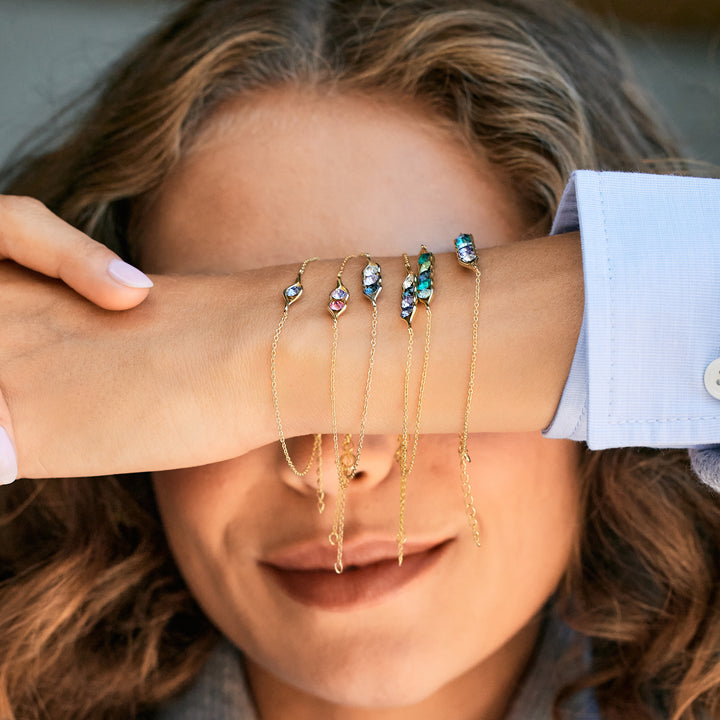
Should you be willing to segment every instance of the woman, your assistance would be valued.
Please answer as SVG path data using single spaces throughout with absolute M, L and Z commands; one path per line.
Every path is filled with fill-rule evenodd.
M 190 3 L 115 69 L 84 123 L 61 147 L 11 172 L 7 192 L 31 197 L 152 275 L 156 287 L 118 289 L 86 278 L 111 257 L 87 242 L 87 262 L 16 259 L 64 280 L 102 307 L 117 310 L 147 299 L 130 313 L 105 313 L 59 285 L 4 267 L 4 328 L 16 354 L 2 362 L 21 474 L 35 478 L 153 470 L 119 478 L 22 481 L 3 492 L 2 716 L 20 718 L 232 717 L 246 709 L 259 717 L 466 718 L 549 717 L 551 704 L 570 717 L 634 718 L 718 716 L 720 697 L 717 663 L 720 506 L 717 497 L 691 479 L 686 454 L 626 450 L 586 453 L 574 442 L 542 438 L 567 375 L 583 311 L 577 237 L 513 242 L 547 234 L 566 180 L 575 167 L 627 170 L 676 156 L 676 150 L 647 115 L 608 43 L 571 8 L 534 2 L 241 3 L 218 0 Z M 269 385 L 270 342 L 282 312 L 280 296 L 307 257 L 303 300 L 290 311 L 276 354 L 280 407 L 291 456 L 303 464 L 320 434 L 328 505 L 338 499 L 328 398 L 332 326 L 325 306 L 343 256 L 366 252 L 381 263 L 385 288 L 400 288 L 405 272 L 400 255 L 416 255 L 422 242 L 435 253 L 437 283 L 420 444 L 408 484 L 405 563 L 394 567 L 398 498 L 397 434 L 404 414 L 403 377 L 407 331 L 393 304 L 378 303 L 377 344 L 364 445 L 347 497 L 344 574 L 334 574 L 328 512 L 317 514 L 315 478 L 292 474 L 279 447 Z M 472 340 L 472 276 L 451 256 L 449 239 L 473 228 L 482 249 L 483 287 L 477 379 L 469 445 L 480 549 L 468 531 L 457 459 Z M 335 370 L 338 429 L 358 436 L 368 364 L 369 314 L 350 308 L 340 324 Z M 14 200 L 15 226 L 78 243 L 78 237 L 34 205 Z M 28 376 L 47 406 L 42 416 L 22 415 L 31 404 Z M 127 286 L 145 282 L 123 265 L 116 274 Z M 533 377 L 523 373 L 527 348 L 533 348 Z M 345 278 L 363 263 L 350 260 Z

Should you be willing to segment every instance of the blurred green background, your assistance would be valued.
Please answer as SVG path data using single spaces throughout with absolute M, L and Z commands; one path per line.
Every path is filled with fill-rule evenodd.
M 94 75 L 121 54 L 125 47 L 159 21 L 176 3 L 171 0 L 0 0 L 0 165 L 20 140 L 83 89 Z M 720 0 L 577 0 L 577 4 L 590 8 L 618 36 L 630 55 L 640 80 L 654 95 L 661 109 L 678 130 L 688 156 L 720 166 Z

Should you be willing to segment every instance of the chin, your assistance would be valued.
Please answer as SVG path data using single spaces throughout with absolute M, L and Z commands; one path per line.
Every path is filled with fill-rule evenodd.
M 446 682 L 453 678 L 447 677 L 449 663 L 443 664 L 437 654 L 426 662 L 421 656 L 411 656 L 407 653 L 385 653 L 381 655 L 365 650 L 359 652 L 345 651 L 343 659 L 337 658 L 333 661 L 300 663 L 283 674 L 285 681 L 306 693 L 330 703 L 344 706 L 380 709 L 413 705 L 427 698 Z M 311 668 L 311 674 L 297 677 L 297 668 Z

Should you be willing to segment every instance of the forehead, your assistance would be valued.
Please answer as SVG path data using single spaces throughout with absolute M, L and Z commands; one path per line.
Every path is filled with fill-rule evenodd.
M 205 126 L 197 140 L 148 207 L 139 233 L 142 265 L 148 272 L 229 272 L 297 261 L 311 255 L 334 257 L 365 251 L 377 256 L 416 252 L 422 242 L 436 251 L 450 248 L 453 237 L 462 231 L 473 232 L 480 242 L 488 245 L 506 242 L 520 235 L 522 222 L 511 191 L 498 171 L 422 109 L 375 97 L 285 89 L 227 103 Z

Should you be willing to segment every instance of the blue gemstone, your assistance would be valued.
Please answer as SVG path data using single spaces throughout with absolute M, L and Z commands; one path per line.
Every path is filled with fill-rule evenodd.
M 285 290 L 285 295 L 290 298 L 295 297 L 302 291 L 302 287 L 298 285 L 292 285 Z
M 419 283 L 427 282 L 428 281 L 432 280 L 432 273 L 430 272 L 423 272 L 419 275 L 418 279 Z
M 467 247 L 463 247 L 458 250 L 458 257 L 460 261 L 468 263 L 477 260 L 477 257 L 473 248 Z
M 401 318 L 406 319 L 412 316 L 414 311 L 414 308 L 409 308 L 401 310 Z
M 462 234 L 457 237 L 455 241 L 455 245 L 458 250 L 462 247 L 469 246 L 474 246 L 474 242 L 472 237 L 467 234 Z
M 380 288 L 380 286 L 376 284 L 371 284 L 373 285 L 368 285 L 363 288 L 363 292 L 367 295 L 370 296 L 375 294 L 379 292 Z
M 403 297 L 401 300 L 401 308 L 405 309 L 413 307 L 415 304 L 415 298 L 413 297 Z

